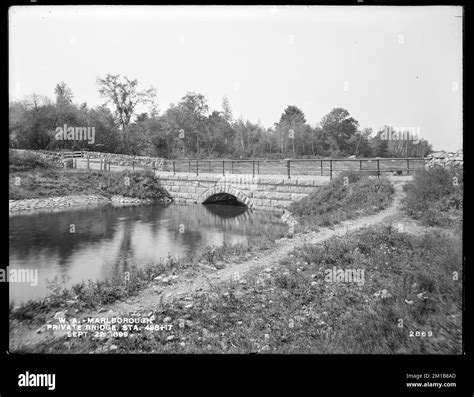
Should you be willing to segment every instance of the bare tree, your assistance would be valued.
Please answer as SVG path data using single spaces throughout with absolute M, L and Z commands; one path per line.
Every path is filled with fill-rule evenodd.
M 148 89 L 140 90 L 138 87 L 138 83 L 137 79 L 131 80 L 125 76 L 107 74 L 105 78 L 101 79 L 102 78 L 97 79 L 97 83 L 99 86 L 99 92 L 106 100 L 107 104 L 111 103 L 115 108 L 115 117 L 122 131 L 124 131 L 129 124 L 138 104 L 144 104 L 148 103 L 153 104 L 156 96 L 156 89 L 152 87 Z

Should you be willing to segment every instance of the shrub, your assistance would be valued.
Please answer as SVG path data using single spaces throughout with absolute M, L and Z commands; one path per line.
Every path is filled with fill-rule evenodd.
M 154 200 L 166 198 L 170 198 L 169 194 L 160 185 L 159 181 L 151 171 L 134 172 L 128 171 L 122 171 L 124 172 L 116 173 L 104 174 L 104 179 L 100 184 L 100 189 L 106 196 L 119 195 L 130 197 L 144 199 L 152 199 Z
M 45 159 L 41 157 L 37 154 L 29 152 L 22 152 L 13 150 L 9 150 L 9 166 L 10 172 L 16 172 L 27 171 L 40 168 L 40 169 L 44 169 L 55 168 L 53 164 Z
M 427 170 L 421 170 L 416 173 L 412 182 L 405 185 L 404 189 L 406 193 L 406 197 L 402 201 L 402 207 L 406 214 L 415 219 L 421 220 L 422 223 L 431 226 L 439 226 L 449 224 L 453 215 L 457 216 L 462 209 L 463 205 L 463 175 L 461 170 L 437 167 Z

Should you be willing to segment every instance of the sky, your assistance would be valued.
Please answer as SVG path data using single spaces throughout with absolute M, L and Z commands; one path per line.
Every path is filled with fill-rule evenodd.
M 359 122 L 360 128 L 371 128 L 376 132 L 385 125 L 415 129 L 438 150 L 454 151 L 462 148 L 462 7 L 452 6 L 238 6 L 17 6 L 9 8 L 9 82 L 10 100 L 21 100 L 34 93 L 54 98 L 54 87 L 63 80 L 72 90 L 75 102 L 96 106 L 105 102 L 98 93 L 97 79 L 111 73 L 137 79 L 143 88 L 156 87 L 158 108 L 162 112 L 189 92 L 203 93 L 211 109 L 221 110 L 222 98 L 227 95 L 235 118 L 241 117 L 271 128 L 289 104 L 302 109 L 309 124 L 314 126 L 335 107 L 345 108 Z

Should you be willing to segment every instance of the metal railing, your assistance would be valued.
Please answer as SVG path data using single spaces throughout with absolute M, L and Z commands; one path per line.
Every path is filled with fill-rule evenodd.
M 124 169 L 131 167 L 133 171 L 137 169 L 154 171 L 163 171 L 173 173 L 185 173 L 198 175 L 203 173 L 214 174 L 242 174 L 255 176 L 260 175 L 286 175 L 290 180 L 292 176 L 327 176 L 331 179 L 337 174 L 344 171 L 354 171 L 366 173 L 379 177 L 385 173 L 394 173 L 400 175 L 410 175 L 413 171 L 424 168 L 425 158 L 386 158 L 342 159 L 295 159 L 273 160 L 256 159 L 252 160 L 207 160 L 203 159 L 169 160 L 158 159 L 150 165 L 146 165 L 133 161 L 128 165 L 120 165 L 105 159 L 92 159 L 85 155 L 87 169 L 92 169 L 91 164 L 97 164 L 99 170 L 110 171 L 112 166 L 116 169 Z M 73 166 L 77 168 L 77 158 Z
M 261 159 L 253 160 L 204 160 L 200 159 L 186 160 L 165 160 L 165 166 L 168 171 L 172 170 L 173 174 L 185 172 L 190 173 L 218 173 L 227 174 L 242 173 L 256 175 L 269 175 L 263 170 L 270 167 L 274 172 L 278 167 L 280 171 L 278 174 L 285 174 L 289 179 L 293 175 L 312 175 L 329 176 L 331 180 L 334 174 L 344 171 L 354 171 L 370 173 L 379 177 L 384 173 L 393 173 L 409 175 L 413 170 L 424 168 L 425 158 L 394 158 L 332 159 L 300 159 L 266 160 Z M 350 163 L 355 165 L 344 167 L 344 163 Z M 171 163 L 172 167 L 166 166 Z M 420 164 L 422 166 L 413 166 Z

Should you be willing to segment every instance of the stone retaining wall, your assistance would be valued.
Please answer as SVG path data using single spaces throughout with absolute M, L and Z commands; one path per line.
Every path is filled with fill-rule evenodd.
M 152 167 L 155 161 L 155 168 L 159 168 L 161 160 L 163 159 L 155 157 L 136 156 L 120 154 L 97 152 L 85 152 L 85 156 L 93 160 L 103 159 L 109 162 L 113 165 L 132 166 L 131 165 Z M 21 149 L 11 149 L 19 152 L 35 154 L 42 158 L 52 162 L 60 167 L 64 167 L 64 164 L 69 162 L 72 166 L 72 160 L 68 159 L 64 159 L 61 152 L 27 150 Z M 161 169 L 165 170 L 170 167 L 164 159 L 161 168 Z
M 55 153 L 42 151 L 29 150 L 21 149 L 9 149 L 11 150 L 20 153 L 24 154 L 23 153 L 27 154 L 28 153 L 36 155 L 41 158 L 50 162 L 57 166 L 62 167 L 64 166 L 63 162 L 64 162 L 62 158 L 59 153 Z
M 112 164 L 112 165 L 131 166 L 134 164 L 137 166 L 145 166 L 152 167 L 155 161 L 155 167 L 159 168 L 161 161 L 162 163 L 162 170 L 165 165 L 165 160 L 161 158 L 156 157 L 138 156 L 133 156 L 129 155 L 108 153 L 96 152 L 87 152 L 85 156 L 91 159 L 101 159 L 106 160 Z

